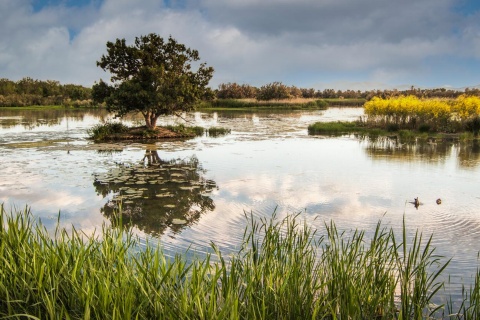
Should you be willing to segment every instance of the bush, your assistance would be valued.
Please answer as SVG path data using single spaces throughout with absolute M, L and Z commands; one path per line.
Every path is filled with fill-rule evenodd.
M 100 140 L 104 140 L 113 134 L 127 132 L 129 128 L 127 126 L 120 122 L 104 122 L 106 123 L 96 125 L 92 128 L 87 131 L 87 134 L 88 132 L 90 138 L 97 141 Z
M 478 117 L 474 117 L 466 121 L 465 126 L 467 131 L 469 131 L 475 134 L 477 136 L 480 130 L 480 116 L 476 116 Z
M 229 134 L 231 133 L 231 129 L 224 128 L 218 127 L 212 127 L 207 130 L 209 136 L 214 137 L 222 136 L 223 135 Z

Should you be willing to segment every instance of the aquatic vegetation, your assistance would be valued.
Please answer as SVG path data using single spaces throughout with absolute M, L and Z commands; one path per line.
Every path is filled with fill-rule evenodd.
M 91 139 L 96 140 L 104 140 L 113 134 L 122 133 L 123 133 L 128 131 L 128 126 L 127 126 L 120 122 L 104 122 L 106 123 L 98 124 L 96 125 L 87 131 L 88 134 Z
M 181 124 L 177 125 L 169 125 L 164 127 L 169 130 L 178 134 L 184 135 L 199 136 L 203 136 L 205 132 L 205 128 L 198 126 L 193 126 L 191 127 Z
M 138 240 L 118 215 L 117 227 L 104 226 L 98 235 L 87 236 L 74 228 L 70 231 L 57 226 L 53 236 L 31 214 L 28 208 L 20 212 L 7 213 L 1 205 L 0 211 L 0 317 L 60 318 L 77 319 L 92 318 L 165 319 L 418 319 L 448 316 L 455 318 L 474 319 L 479 317 L 480 271 L 475 276 L 475 283 L 463 295 L 462 303 L 457 311 L 453 310 L 455 304 L 451 299 L 444 305 L 435 297 L 444 284 L 439 278 L 449 261 L 435 254 L 430 237 L 425 241 L 419 232 L 408 238 L 404 220 L 402 235 L 398 238 L 392 229 L 385 228 L 379 221 L 370 239 L 363 230 L 339 231 L 333 222 L 325 223 L 325 230 L 314 230 L 296 214 L 279 220 L 275 216 L 258 220 L 249 215 L 243 241 L 238 252 L 226 258 L 216 245 L 212 244 L 213 253 L 202 259 L 194 258 L 190 261 L 179 255 L 174 258 L 167 258 L 160 248 L 150 243 L 140 247 Z M 175 219 L 173 223 L 182 225 L 185 220 Z
M 223 135 L 229 134 L 231 133 L 231 129 L 224 128 L 220 127 L 210 127 L 207 131 L 209 136 L 214 137 L 222 136 Z
M 339 135 L 343 134 L 352 133 L 362 132 L 366 129 L 364 125 L 360 122 L 352 122 L 339 121 L 335 122 L 317 122 L 313 124 L 308 126 L 308 133 L 311 135 Z

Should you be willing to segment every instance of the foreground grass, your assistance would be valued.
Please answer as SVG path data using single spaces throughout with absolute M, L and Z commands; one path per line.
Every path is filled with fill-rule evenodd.
M 438 278 L 448 263 L 435 254 L 431 244 L 431 237 L 425 240 L 418 232 L 411 241 L 407 240 L 405 226 L 400 240 L 379 222 L 372 238 L 368 239 L 363 231 L 348 233 L 339 232 L 334 223 L 326 224 L 324 235 L 320 235 L 296 216 L 290 216 L 282 220 L 271 219 L 257 220 L 250 218 L 240 250 L 227 259 L 213 243 L 214 255 L 188 262 L 180 256 L 168 260 L 159 248 L 149 244 L 141 251 L 137 246 L 137 241 L 130 230 L 122 229 L 120 218 L 118 228 L 103 227 L 99 234 L 88 237 L 74 229 L 70 231 L 57 227 L 53 237 L 32 216 L 26 208 L 23 212 L 6 213 L 2 205 L 0 220 L 0 317 L 40 319 L 317 319 L 420 319 L 449 313 L 452 319 L 475 319 L 480 316 L 479 301 L 478 274 L 473 288 L 465 296 L 464 302 L 459 311 L 445 310 L 432 304 L 435 295 L 444 285 Z

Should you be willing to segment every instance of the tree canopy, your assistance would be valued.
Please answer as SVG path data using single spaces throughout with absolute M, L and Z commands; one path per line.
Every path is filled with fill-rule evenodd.
M 213 98 L 213 93 L 208 84 L 213 75 L 214 69 L 200 62 L 196 71 L 192 70 L 192 63 L 201 60 L 197 50 L 193 50 L 178 42 L 170 36 L 166 42 L 160 35 L 152 33 L 146 36 L 136 37 L 134 45 L 127 45 L 125 39 L 118 39 L 114 42 L 107 42 L 107 54 L 102 56 L 96 65 L 111 73 L 111 85 L 102 80 L 94 85 L 92 95 L 95 102 L 105 102 L 108 110 L 121 117 L 129 113 L 141 112 L 145 118 L 146 126 L 151 129 L 156 127 L 158 116 L 175 114 L 192 110 L 199 100 Z

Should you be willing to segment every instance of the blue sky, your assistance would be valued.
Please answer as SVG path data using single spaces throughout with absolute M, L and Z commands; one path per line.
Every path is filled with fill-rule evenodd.
M 199 51 L 202 60 L 216 69 L 210 85 L 215 89 L 221 82 L 237 82 L 259 86 L 275 81 L 300 87 L 366 90 L 373 89 L 421 87 L 425 88 L 440 87 L 464 88 L 480 85 L 480 0 L 234 0 L 0 0 L 0 77 L 17 80 L 27 76 L 37 79 L 49 79 L 89 86 L 101 78 L 108 79 L 108 75 L 96 66 L 96 62 L 106 50 L 105 43 L 122 37 L 130 42 L 137 36 L 153 32 L 165 37 L 171 35 L 179 41 Z

